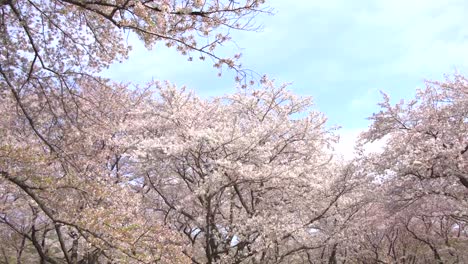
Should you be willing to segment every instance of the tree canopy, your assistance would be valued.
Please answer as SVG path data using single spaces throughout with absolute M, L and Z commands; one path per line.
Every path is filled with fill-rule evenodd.
M 330 129 L 323 114 L 315 110 L 311 98 L 295 95 L 288 87 L 265 77 L 256 83 L 244 83 L 234 93 L 212 98 L 201 98 L 184 87 L 177 87 L 169 82 L 153 81 L 142 87 L 133 87 L 100 77 L 99 73 L 113 62 L 125 60 L 131 47 L 125 39 L 128 34 L 136 34 L 149 49 L 161 42 L 190 59 L 212 60 L 215 68 L 226 67 L 238 73 L 238 80 L 246 77 L 237 53 L 225 58 L 218 54 L 218 46 L 230 41 L 229 30 L 254 30 L 253 19 L 258 13 L 270 11 L 263 0 L 147 0 L 88 1 L 68 0 L 0 0 L 0 242 L 0 263 L 244 263 L 467 263 L 468 181 L 468 80 L 459 74 L 442 82 L 427 82 L 426 88 L 419 90 L 414 100 L 393 105 L 386 94 L 380 111 L 371 117 L 371 127 L 363 133 L 358 147 L 363 150 L 367 143 L 380 140 L 385 144 L 379 153 L 361 152 L 349 162 L 333 156 L 333 146 L 338 140 L 334 129 Z

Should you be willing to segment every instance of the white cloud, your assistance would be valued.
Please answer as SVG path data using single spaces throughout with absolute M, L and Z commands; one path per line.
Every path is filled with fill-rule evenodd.
M 468 23 L 468 18 L 466 14 L 468 10 L 468 3 L 464 1 L 415 0 L 411 1 L 399 0 L 395 1 L 376 1 L 372 9 L 354 15 L 358 26 L 365 27 L 371 25 L 390 35 L 384 39 L 395 49 L 400 49 L 399 54 L 389 61 L 385 62 L 379 70 L 405 75 L 424 74 L 423 78 L 435 73 L 443 73 L 451 70 L 455 67 L 463 67 L 468 59 L 468 31 L 465 25 Z
M 355 148 L 358 140 L 361 133 L 367 130 L 367 128 L 358 129 L 343 129 L 339 130 L 339 134 L 340 138 L 339 142 L 334 146 L 334 155 L 341 157 L 345 160 L 350 160 L 356 157 L 357 155 Z M 382 152 L 385 145 L 387 138 L 382 139 L 371 143 L 364 144 L 364 154 L 375 153 Z
M 364 129 L 342 129 L 338 131 L 340 138 L 339 142 L 334 146 L 334 154 L 338 156 L 342 156 L 345 160 L 349 160 L 356 156 L 355 155 L 354 148 L 358 137 L 360 133 L 364 131 Z
M 276 16 L 259 15 L 254 21 L 264 25 L 264 32 L 232 32 L 232 36 L 244 54 L 242 61 L 245 66 L 261 74 L 266 73 L 281 81 L 294 82 L 292 89 L 303 94 L 312 94 L 321 108 L 330 118 L 330 123 L 344 125 L 348 128 L 361 128 L 366 125 L 364 119 L 374 111 L 377 103 L 381 100 L 378 90 L 383 90 L 396 99 L 410 97 L 414 92 L 414 87 L 422 84 L 423 78 L 440 79 L 444 73 L 451 73 L 457 68 L 462 72 L 468 68 L 468 15 L 468 3 L 464 0 L 394 0 L 364 0 L 360 1 L 338 0 L 300 0 L 294 1 L 272 0 L 267 3 L 276 10 Z M 185 84 L 203 95 L 218 95 L 231 91 L 235 85 L 229 73 L 220 78 L 216 77 L 217 70 L 213 69 L 210 61 L 200 62 L 189 62 L 175 51 L 159 45 L 149 52 L 139 43 L 131 39 L 136 49 L 130 54 L 130 61 L 114 66 L 108 75 L 124 81 L 146 82 L 152 78 L 171 80 L 179 85 Z M 346 153 L 352 153 L 353 139 L 343 139 Z M 232 44 L 223 51 L 233 54 L 240 51 Z M 350 134 L 342 138 L 351 138 Z

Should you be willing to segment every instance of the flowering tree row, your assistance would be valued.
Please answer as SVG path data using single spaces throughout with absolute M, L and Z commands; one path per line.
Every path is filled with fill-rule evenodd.
M 99 72 L 113 62 L 125 59 L 130 48 L 123 39 L 127 33 L 137 34 L 149 48 L 161 42 L 187 56 L 212 59 L 215 67 L 228 66 L 244 78 L 245 72 L 238 62 L 239 55 L 225 58 L 218 56 L 217 47 L 229 40 L 229 29 L 252 29 L 251 20 L 257 13 L 269 11 L 261 0 L 227 1 L 163 1 L 70 1 L 0 0 L 0 242 L 0 263 L 367 263 L 467 263 L 468 176 L 468 81 L 459 74 L 443 82 L 428 82 L 413 101 L 392 105 L 386 95 L 380 112 L 371 117 L 372 125 L 362 136 L 359 148 L 372 141 L 384 140 L 384 148 L 377 154 L 363 152 L 350 162 L 334 158 L 332 149 L 337 140 L 322 114 L 314 110 L 311 98 L 298 96 L 266 77 L 256 84 L 244 85 L 234 93 L 205 100 L 191 92 L 168 83 L 151 82 L 144 87 L 131 87 L 99 77 Z

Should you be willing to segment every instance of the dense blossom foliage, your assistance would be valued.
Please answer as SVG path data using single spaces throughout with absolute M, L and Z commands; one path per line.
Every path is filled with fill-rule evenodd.
M 243 78 L 237 54 L 230 58 L 218 57 L 216 47 L 230 40 L 227 32 L 233 29 L 252 30 L 251 18 L 257 13 L 266 11 L 261 0 L 231 1 L 69 1 L 1 0 L 0 5 L 0 117 L 0 224 L 2 244 L 0 250 L 4 262 L 78 263 L 125 262 L 151 262 L 182 263 L 189 260 L 183 254 L 179 235 L 161 226 L 154 216 L 142 207 L 143 196 L 135 188 L 136 184 L 127 165 L 128 148 L 121 143 L 128 114 L 146 94 L 133 93 L 130 89 L 98 77 L 99 71 L 116 61 L 125 59 L 131 46 L 124 40 L 129 33 L 139 35 L 149 49 L 160 41 L 177 49 L 181 54 L 202 59 L 211 58 L 218 69 L 224 66 L 235 69 Z
M 3 234 L 12 238 L 2 245 L 3 253 L 8 261 L 34 261 L 27 258 L 40 259 L 48 263 L 55 263 L 83 261 L 90 263 L 106 259 L 119 262 L 135 260 L 145 262 L 158 259 L 162 262 L 171 263 L 176 259 L 185 257 L 170 252 L 180 252 L 178 236 L 142 214 L 142 197 L 132 188 L 123 157 L 127 151 L 119 144 L 119 135 L 122 129 L 122 124 L 130 108 L 134 106 L 140 95 L 128 93 L 125 88 L 99 87 L 95 89 L 83 86 L 79 97 L 61 98 L 67 112 L 43 112 L 34 118 L 35 128 L 40 131 L 42 139 L 37 137 L 26 117 L 18 114 L 17 103 L 11 95 L 0 99 L 1 112 L 0 147 L 1 188 L 0 221 Z M 30 98 L 28 105 L 34 105 L 38 108 L 51 107 L 47 101 L 42 98 Z M 113 100 L 114 104 L 108 104 L 109 99 Z M 50 146 L 43 144 L 43 140 L 47 141 Z
M 201 59 L 212 58 L 216 67 L 226 66 L 240 70 L 238 60 L 239 54 L 227 58 L 219 57 L 215 52 L 216 47 L 230 40 L 229 29 L 254 30 L 251 20 L 257 13 L 269 11 L 262 6 L 265 0 L 221 1 L 179 0 L 173 1 L 159 0 L 141 1 L 137 0 L 97 1 L 55 0 L 50 1 L 34 0 L 1 0 L 0 5 L 0 44 L 0 58 L 2 66 L 2 75 L 11 83 L 35 86 L 46 81 L 44 78 L 56 78 L 58 82 L 66 82 L 65 78 L 83 74 L 89 74 L 109 65 L 116 60 L 121 60 L 126 57 L 130 47 L 125 38 L 130 31 L 136 34 L 144 41 L 149 49 L 161 40 L 169 47 L 175 47 L 181 54 Z
M 124 39 L 134 33 L 150 48 L 161 42 L 189 58 L 212 59 L 216 68 L 228 67 L 238 72 L 238 80 L 245 77 L 237 54 L 225 58 L 218 55 L 217 47 L 230 40 L 228 30 L 252 30 L 251 18 L 266 11 L 263 0 L 121 0 L 111 1 L 67 0 L 0 0 L 0 263 L 89 263 L 462 263 L 468 262 L 468 80 L 459 74 L 443 82 L 428 82 L 426 88 L 418 91 L 415 100 L 392 105 L 386 94 L 380 112 L 372 116 L 370 129 L 361 136 L 360 148 L 373 141 L 385 141 L 380 153 L 363 152 L 349 163 L 333 157 L 332 147 L 338 139 L 322 114 L 312 109 L 311 98 L 296 96 L 284 85 L 278 85 L 265 77 L 256 85 L 245 83 L 233 94 L 207 99 L 168 83 L 153 82 L 144 87 L 131 87 L 100 78 L 99 72 L 114 62 L 125 60 L 131 47 Z
M 438 262 L 468 262 L 468 256 L 464 249 L 468 244 L 467 228 L 468 216 L 468 80 L 460 75 L 455 75 L 452 79 L 448 78 L 445 82 L 428 82 L 424 89 L 418 90 L 416 99 L 406 103 L 402 101 L 395 105 L 391 105 L 389 97 L 385 95 L 382 110 L 371 117 L 373 123 L 369 130 L 362 137 L 363 142 L 378 140 L 385 140 L 385 146 L 381 153 L 365 156 L 362 161 L 367 173 L 375 176 L 374 181 L 379 186 L 381 194 L 378 199 L 381 205 L 376 214 L 383 214 L 384 217 L 376 219 L 374 239 L 374 258 L 393 257 L 392 261 L 399 262 L 403 260 L 417 263 Z M 384 254 L 387 250 L 392 254 Z M 376 257 L 378 252 L 381 257 Z
M 310 98 L 299 98 L 287 91 L 285 86 L 276 87 L 273 82 L 264 79 L 262 89 L 244 89 L 232 95 L 208 100 L 202 100 L 190 93 L 177 89 L 170 85 L 160 86 L 160 93 L 157 101 L 151 101 L 135 118 L 132 127 L 145 133 L 137 133 L 135 139 L 138 155 L 136 163 L 144 185 L 148 206 L 161 211 L 164 222 L 173 229 L 183 232 L 194 247 L 195 253 L 191 259 L 196 263 L 265 263 L 290 262 L 301 253 L 306 258 L 313 250 L 322 249 L 333 236 L 347 213 L 337 214 L 340 209 L 344 210 L 353 205 L 349 202 L 338 205 L 338 201 L 354 189 L 354 184 L 348 174 L 331 161 L 329 148 L 334 139 L 333 135 L 324 128 L 325 120 L 321 113 L 309 110 L 311 106 Z

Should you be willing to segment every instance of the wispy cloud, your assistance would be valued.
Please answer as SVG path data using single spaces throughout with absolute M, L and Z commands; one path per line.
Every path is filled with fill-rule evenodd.
M 365 119 L 373 112 L 380 97 L 377 91 L 382 90 L 391 94 L 393 98 L 410 97 L 417 86 L 421 86 L 424 79 L 441 79 L 444 73 L 450 73 L 457 69 L 464 73 L 468 68 L 468 15 L 468 2 L 460 0 L 412 0 L 353 1 L 343 0 L 298 0 L 294 1 L 270 0 L 270 5 L 277 11 L 275 16 L 262 15 L 257 18 L 257 22 L 264 25 L 263 32 L 232 32 L 238 46 L 242 48 L 244 65 L 262 74 L 267 73 L 280 81 L 293 82 L 292 89 L 301 94 L 314 96 L 317 107 L 327 115 L 331 124 L 339 124 L 348 129 L 365 129 L 368 123 Z M 170 80 L 180 85 L 188 85 L 204 96 L 217 95 L 232 91 L 235 85 L 230 72 L 222 78 L 215 77 L 217 72 L 209 62 L 187 62 L 185 58 L 161 45 L 148 53 L 141 44 L 134 44 L 135 48 L 128 63 L 113 66 L 108 74 L 123 80 L 145 81 L 153 78 Z M 239 52 L 235 45 L 225 47 L 225 52 Z

